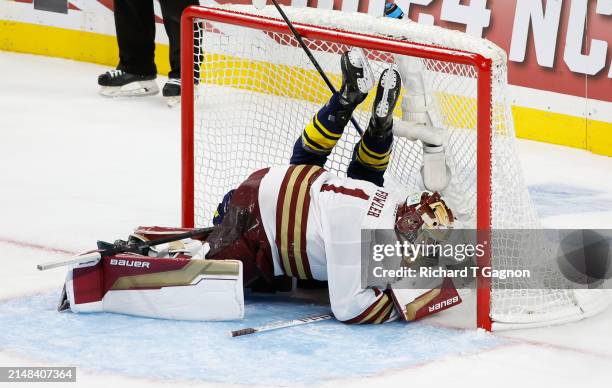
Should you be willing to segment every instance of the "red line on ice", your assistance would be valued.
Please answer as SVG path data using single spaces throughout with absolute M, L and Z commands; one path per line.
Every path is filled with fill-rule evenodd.
M 78 253 L 76 252 L 70 251 L 59 248 L 56 248 L 34 243 L 7 238 L 0 237 L 0 243 L 4 243 L 9 244 L 20 247 L 40 250 L 48 252 L 57 253 L 61 253 L 65 254 L 74 255 Z

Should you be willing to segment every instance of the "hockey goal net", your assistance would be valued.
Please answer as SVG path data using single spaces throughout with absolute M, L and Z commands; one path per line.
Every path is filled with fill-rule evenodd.
M 331 93 L 273 6 L 258 10 L 251 6 L 230 5 L 217 8 L 191 7 L 183 15 L 182 37 L 183 41 L 182 86 L 183 227 L 210 225 L 216 206 L 226 192 L 235 187 L 256 169 L 288 163 L 294 141 L 314 114 Z M 352 47 L 364 48 L 376 76 L 394 60 L 395 56 L 410 56 L 420 62 L 425 89 L 433 101 L 432 115 L 435 125 L 447 131 L 446 156 L 452 172 L 452 181 L 447 199 L 464 224 L 486 234 L 490 229 L 537 228 L 538 224 L 522 175 L 515 149 L 515 135 L 507 93 L 506 53 L 491 42 L 461 33 L 406 21 L 326 10 L 284 7 L 288 16 L 336 87 L 341 83 L 339 54 Z M 485 330 L 537 326 L 578 319 L 590 313 L 572 290 L 522 288 L 508 281 L 494 281 L 478 278 L 476 323 Z M 421 143 L 396 138 L 385 182 L 400 186 L 408 192 L 420 190 Z M 519 248 L 526 242 L 500 239 L 488 245 L 484 265 L 511 267 L 522 265 Z M 350 123 L 325 166 L 330 171 L 344 175 L 359 135 Z M 370 114 L 371 99 L 369 97 L 355 112 L 355 117 L 364 129 Z M 550 264 L 538 267 L 553 286 L 560 276 Z

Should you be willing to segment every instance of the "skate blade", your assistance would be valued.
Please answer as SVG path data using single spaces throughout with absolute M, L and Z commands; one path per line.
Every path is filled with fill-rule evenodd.
M 381 87 L 383 87 L 383 95 L 379 103 L 376 108 L 376 115 L 379 117 L 384 117 L 388 115 L 389 111 L 388 95 L 390 90 L 395 89 L 397 82 L 401 82 L 400 80 L 399 73 L 395 64 L 391 64 L 393 65 L 389 66 L 381 81 Z
M 107 97 L 133 97 L 153 95 L 159 93 L 159 89 L 156 82 L 153 79 L 148 81 L 136 81 L 120 87 L 111 87 L 105 86 L 100 89 L 100 94 Z
M 360 92 L 365 93 L 369 92 L 374 86 L 374 77 L 373 72 L 370 65 L 364 52 L 361 48 L 352 48 L 348 54 L 348 58 L 351 64 L 355 67 L 362 68 L 364 76 L 356 81 Z
M 171 97 L 164 97 L 165 100 L 167 105 L 171 108 L 177 105 L 181 102 L 181 97 L 179 96 L 173 96 Z

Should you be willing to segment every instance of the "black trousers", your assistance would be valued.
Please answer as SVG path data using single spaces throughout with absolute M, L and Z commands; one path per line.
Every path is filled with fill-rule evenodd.
M 154 61 L 155 45 L 155 20 L 153 0 L 114 0 L 115 11 L 114 13 L 120 60 L 117 68 L 129 73 L 141 75 L 157 75 L 157 69 Z M 163 20 L 165 29 L 169 38 L 170 53 L 169 57 L 171 69 L 168 77 L 180 79 L 180 20 L 182 12 L 188 5 L 199 5 L 199 0 L 160 0 Z

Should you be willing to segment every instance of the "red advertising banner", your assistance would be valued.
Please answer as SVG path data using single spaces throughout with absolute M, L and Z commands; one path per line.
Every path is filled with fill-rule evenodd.
M 411 20 L 461 31 L 493 41 L 507 52 L 509 57 L 509 84 L 604 101 L 612 102 L 612 6 L 612 0 L 396 0 L 398 4 Z M 349 12 L 359 11 L 382 16 L 385 0 L 280 0 L 281 4 L 334 9 Z M 219 0 L 218 3 L 235 3 L 250 4 L 252 0 Z
M 421 23 L 435 25 L 464 32 L 493 41 L 508 53 L 509 63 L 509 82 L 513 85 L 604 101 L 612 103 L 612 0 L 394 0 L 411 20 Z M 361 12 L 382 16 L 385 3 L 391 0 L 278 0 L 281 4 L 299 7 L 304 6 L 345 11 L 350 18 L 350 12 Z M 211 1 L 201 0 L 202 5 L 234 3 L 239 4 L 251 4 L 253 0 L 219 0 Z M 100 5 L 112 10 L 113 0 L 96 0 Z M 69 9 L 79 9 L 73 2 L 69 2 Z M 30 4 L 33 0 L 14 0 Z M 161 24 L 161 18 L 156 18 Z

